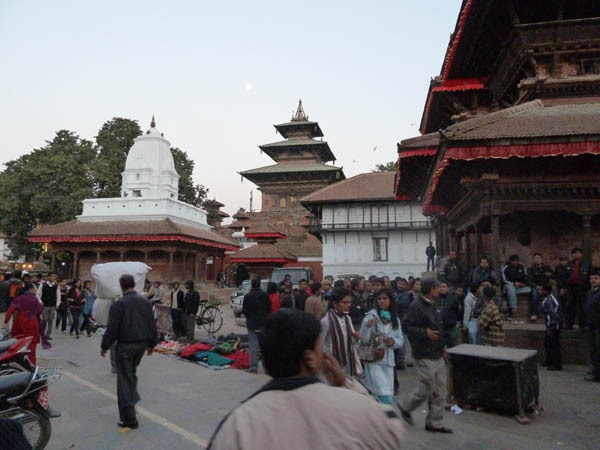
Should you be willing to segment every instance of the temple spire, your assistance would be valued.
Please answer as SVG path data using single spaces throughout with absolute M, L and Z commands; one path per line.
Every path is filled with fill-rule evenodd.
M 155 128 L 156 127 L 155 118 L 153 114 L 152 119 L 150 125 L 151 128 Z
M 303 108 L 302 101 L 300 98 L 299 103 L 296 112 L 292 119 L 292 121 L 308 121 L 308 117 L 305 113 L 304 109 Z

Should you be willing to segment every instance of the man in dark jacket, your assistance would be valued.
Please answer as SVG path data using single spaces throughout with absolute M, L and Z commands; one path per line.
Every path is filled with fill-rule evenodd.
M 583 251 L 579 248 L 574 248 L 571 253 L 572 259 L 567 265 L 567 306 L 565 318 L 566 325 L 566 329 L 572 329 L 575 323 L 577 318 L 579 327 L 582 330 L 586 325 L 586 319 L 583 311 L 587 293 L 590 288 L 589 281 L 590 267 L 588 263 L 583 260 Z
M 547 285 L 553 276 L 553 272 L 552 268 L 544 263 L 541 253 L 534 253 L 533 258 L 533 263 L 528 272 L 529 279 L 531 284 L 531 314 L 537 316 L 539 311 L 540 296 L 536 286 Z
M 432 277 L 422 280 L 420 296 L 410 306 L 404 318 L 407 334 L 410 340 L 419 384 L 417 388 L 401 399 L 398 405 L 405 421 L 410 424 L 414 423 L 410 413 L 426 400 L 428 404 L 428 410 L 425 429 L 432 432 L 452 433 L 452 430 L 442 426 L 444 403 L 446 396 L 446 367 L 444 359 L 446 347 L 443 335 L 444 328 L 441 310 L 435 304 L 439 291 L 440 283 Z
M 498 279 L 494 271 L 491 267 L 489 260 L 487 256 L 481 256 L 479 265 L 472 270 L 470 274 L 466 277 L 465 282 L 465 288 L 469 288 L 471 284 L 476 282 L 481 283 L 485 281 L 489 281 L 493 285 L 498 285 Z
M 119 282 L 124 295 L 111 305 L 106 331 L 101 342 L 101 356 L 104 357 L 112 344 L 116 342 L 117 390 L 118 404 L 120 419 L 118 426 L 134 429 L 138 427 L 135 410 L 135 405 L 140 399 L 137 389 L 137 381 L 136 370 L 146 350 L 149 356 L 158 342 L 158 337 L 151 305 L 146 298 L 136 293 L 135 288 L 135 281 L 132 275 L 126 274 L 121 276 Z
M 246 319 L 246 323 L 248 334 L 248 339 L 250 358 L 249 372 L 258 373 L 258 360 L 259 340 L 258 335 L 261 331 L 265 320 L 271 310 L 270 301 L 266 293 L 261 290 L 261 278 L 257 276 L 251 282 L 251 290 L 244 296 L 243 303 L 243 307 L 242 311 Z
M 588 295 L 585 307 L 585 311 L 588 325 L 589 346 L 590 352 L 590 359 L 592 366 L 592 372 L 590 377 L 585 378 L 587 381 L 600 382 L 600 271 L 595 270 L 591 273 L 590 278 L 591 289 Z
M 301 311 L 304 311 L 306 302 L 309 296 L 308 291 L 308 280 L 304 279 L 301 279 L 298 284 L 298 290 L 294 294 L 294 302 L 295 308 Z
M 432 241 L 430 241 L 428 246 L 425 251 L 427 258 L 427 271 L 430 271 L 430 267 L 431 265 L 431 270 L 435 270 L 435 260 L 436 250 L 432 243 Z
M 509 316 L 512 317 L 517 307 L 517 294 L 527 294 L 531 295 L 530 281 L 525 268 L 520 262 L 518 255 L 514 254 L 509 256 L 509 261 L 502 270 L 502 275 L 506 293 L 508 298 L 509 310 Z M 531 320 L 537 320 L 537 311 L 534 315 L 533 305 L 530 304 L 531 316 Z
M 440 283 L 438 298 L 436 300 L 436 306 L 441 310 L 443 323 L 443 336 L 447 349 L 458 345 L 459 337 L 459 330 L 458 325 L 460 314 L 458 299 L 455 294 L 449 293 L 448 285 L 444 282 Z
M 187 291 L 184 296 L 183 317 L 183 321 L 187 338 L 189 342 L 195 341 L 196 314 L 198 313 L 200 302 L 200 293 L 195 289 L 193 280 L 188 280 L 185 284 Z
M 567 299 L 568 275 L 567 270 L 568 258 L 565 256 L 560 256 L 558 259 L 558 263 L 555 268 L 553 276 L 556 282 L 556 289 L 558 294 L 558 298 L 563 314 L 566 310 L 567 304 Z
M 444 281 L 446 281 L 451 288 L 452 293 L 457 288 L 455 287 L 462 286 L 466 272 L 461 262 L 457 259 L 457 255 L 456 251 L 452 250 L 449 253 L 449 258 L 443 268 Z
M 170 306 L 171 312 L 172 326 L 175 337 L 179 337 L 185 335 L 185 329 L 183 325 L 182 319 L 183 311 L 185 305 L 184 298 L 184 292 L 180 289 L 180 285 L 177 281 L 173 283 L 172 288 L 170 295 Z

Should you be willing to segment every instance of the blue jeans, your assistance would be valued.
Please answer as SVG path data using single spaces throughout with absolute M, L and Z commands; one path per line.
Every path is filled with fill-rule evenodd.
M 506 282 L 505 289 L 508 299 L 509 308 L 513 311 L 515 311 L 517 307 L 517 294 L 527 294 L 531 293 L 531 287 L 527 285 L 517 288 L 515 287 L 514 283 L 510 282 Z
M 258 372 L 259 345 L 259 340 L 257 332 L 248 329 L 248 334 L 249 354 L 250 358 L 249 367 L 249 371 L 256 373 Z
M 75 330 L 77 337 L 80 333 L 79 328 L 79 324 L 80 308 L 76 308 L 70 307 L 70 311 L 73 317 L 73 321 L 70 330 L 70 334 L 74 332 Z
M 477 324 L 477 319 L 473 318 L 467 323 L 468 337 L 468 344 L 483 345 L 483 340 L 480 330 Z

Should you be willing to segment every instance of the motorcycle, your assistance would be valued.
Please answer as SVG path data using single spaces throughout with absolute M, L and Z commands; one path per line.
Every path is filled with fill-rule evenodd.
M 28 347 L 31 343 L 32 337 L 22 337 L 0 341 L 0 375 L 4 375 L 24 371 L 32 372 L 35 367 L 30 362 L 27 356 L 29 353 Z
M 43 450 L 51 437 L 51 418 L 60 417 L 60 412 L 52 410 L 49 406 L 48 392 L 47 387 L 49 383 L 56 381 L 60 378 L 61 368 L 46 368 L 34 367 L 33 372 L 27 371 L 17 372 L 6 374 L 0 376 L 0 418 L 18 421 L 22 424 L 25 436 L 34 450 Z

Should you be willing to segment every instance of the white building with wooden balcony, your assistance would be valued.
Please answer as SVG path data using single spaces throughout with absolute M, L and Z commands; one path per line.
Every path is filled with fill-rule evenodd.
M 394 194 L 394 172 L 361 174 L 318 190 L 302 198 L 300 203 L 311 212 L 309 231 L 322 240 L 323 274 L 338 277 L 347 275 L 378 276 L 420 276 L 426 269 L 426 260 L 425 249 L 433 238 L 431 225 L 427 217 L 422 214 L 420 204 L 415 201 L 396 200 Z

